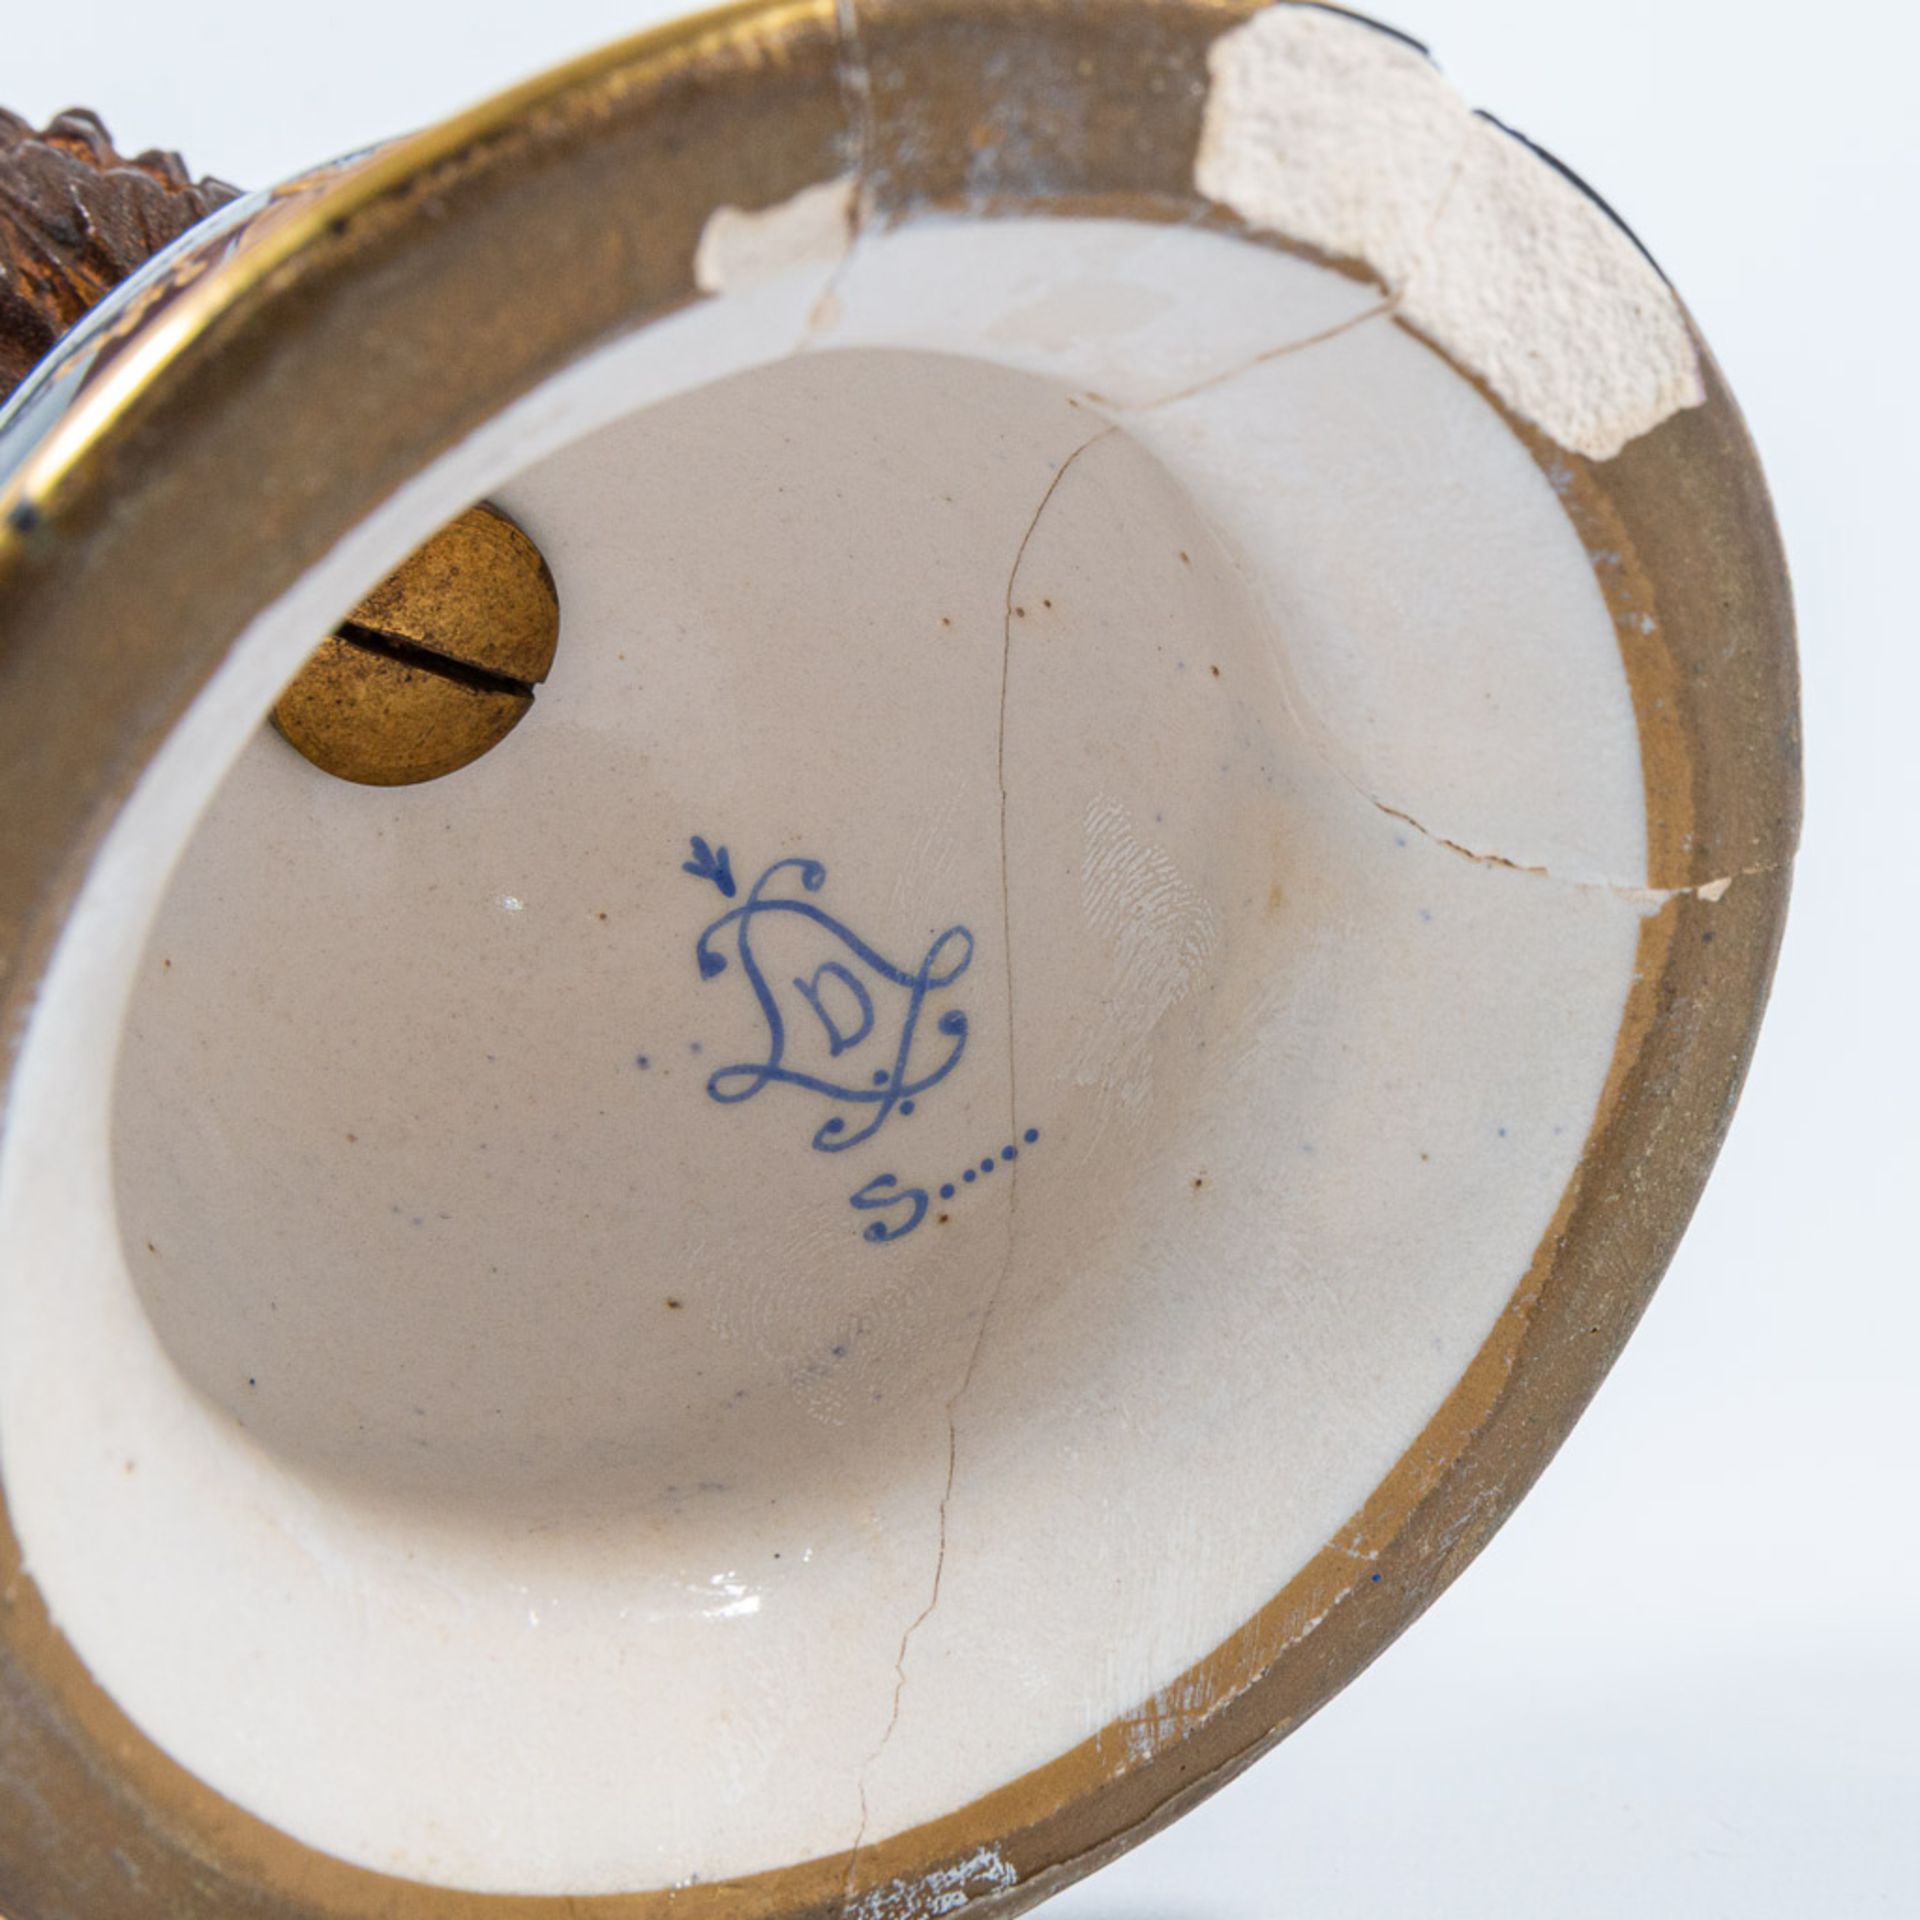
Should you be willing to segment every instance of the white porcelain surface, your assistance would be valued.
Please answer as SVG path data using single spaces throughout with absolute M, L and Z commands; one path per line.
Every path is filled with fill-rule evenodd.
M 1646 871 L 1638 744 L 1612 620 L 1552 487 L 1477 393 L 1337 276 L 1213 234 L 1107 222 L 913 226 L 671 319 L 563 378 L 440 463 L 258 624 L 150 777 L 98 865 L 29 1034 L 0 1173 L 0 1463 L 29 1566 L 92 1671 L 162 1747 L 254 1812 L 349 1860 L 472 1888 L 594 1893 L 744 1872 L 878 1838 L 955 1808 L 1137 1708 L 1274 1594 L 1356 1508 L 1435 1410 L 1514 1292 L 1581 1150 L 1631 980 Z M 379 793 L 324 780 L 256 722 L 302 647 L 419 537 L 481 492 L 509 507 L 548 554 L 564 606 L 560 659 L 530 718 L 495 755 L 435 786 Z M 822 1079 L 889 1061 L 908 995 L 844 937 L 909 973 L 934 956 L 908 1077 L 953 1067 L 845 1152 L 817 1150 L 822 1122 L 870 1112 L 789 1083 L 723 1102 L 714 1072 L 767 1057 L 768 1030 L 724 927 L 703 974 L 698 942 L 777 861 L 794 859 L 771 893 L 817 906 L 839 930 L 784 912 L 758 927 L 797 1066 Z M 735 894 L 686 869 L 693 835 L 728 851 Z M 230 771 L 145 937 L 173 852 L 227 764 Z M 885 1173 L 928 1199 L 910 1232 L 911 1203 L 849 1205 Z

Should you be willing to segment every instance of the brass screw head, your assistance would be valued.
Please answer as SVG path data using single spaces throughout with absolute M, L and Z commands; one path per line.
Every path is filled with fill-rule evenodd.
M 434 779 L 464 767 L 498 745 L 532 707 L 534 687 L 550 670 L 558 640 L 559 608 L 554 581 L 537 547 L 513 521 L 494 507 L 472 507 L 428 541 L 377 586 L 311 657 L 280 697 L 271 716 L 279 733 L 314 765 L 345 780 L 371 785 L 406 785 Z

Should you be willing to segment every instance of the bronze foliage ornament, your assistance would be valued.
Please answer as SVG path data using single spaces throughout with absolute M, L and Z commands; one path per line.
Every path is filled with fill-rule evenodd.
M 153 149 L 131 157 L 120 154 L 99 117 L 88 109 L 68 109 L 37 132 L 21 117 L 0 107 L 0 401 L 4 401 L 68 330 L 108 292 L 209 214 L 239 197 L 239 189 L 211 177 L 195 181 L 177 153 Z

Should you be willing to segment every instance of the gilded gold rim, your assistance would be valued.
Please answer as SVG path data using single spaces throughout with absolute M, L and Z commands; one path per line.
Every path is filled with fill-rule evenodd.
M 11 1048 L 80 875 L 141 770 L 244 627 L 381 500 L 450 445 L 592 345 L 690 302 L 699 229 L 717 205 L 769 206 L 826 177 L 857 168 L 874 223 L 926 206 L 1219 221 L 1191 188 L 1207 45 L 1253 9 L 1235 0 L 873 0 L 845 32 L 830 0 L 702 14 L 592 56 L 293 194 L 235 250 L 182 283 L 0 496 L 0 1011 Z M 1786 577 L 1759 469 L 1731 398 L 1708 362 L 1709 397 L 1601 465 L 1566 454 L 1513 423 L 1551 474 L 1602 569 L 1640 719 L 1656 886 L 1676 893 L 1643 927 L 1637 982 L 1581 1165 L 1506 1315 L 1426 1430 L 1338 1537 L 1241 1629 L 1156 1698 L 1075 1749 L 953 1814 L 858 1850 L 716 1885 L 578 1900 L 461 1894 L 370 1874 L 304 1848 L 215 1795 L 148 1743 L 97 1687 L 49 1619 L 0 1507 L 0 1905 L 17 1920 L 127 1914 L 548 1920 L 564 1913 L 632 1920 L 827 1916 L 894 1882 L 993 1895 L 963 1864 L 989 1848 L 1011 1912 L 1170 1818 L 1315 1711 L 1421 1611 L 1511 1511 L 1596 1388 L 1663 1271 L 1716 1153 L 1753 1044 L 1777 949 L 1798 822 L 1797 684 Z M 983 166 L 977 128 L 1023 135 Z M 1714 903 L 1686 890 L 1729 873 L 1742 877 Z

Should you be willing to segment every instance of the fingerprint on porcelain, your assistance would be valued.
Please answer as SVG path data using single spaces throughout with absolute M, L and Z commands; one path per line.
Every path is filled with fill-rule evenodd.
M 1180 874 L 1166 850 L 1139 835 L 1124 804 L 1112 796 L 1097 796 L 1086 809 L 1080 883 L 1086 925 L 1106 955 L 1102 1020 L 1088 1025 L 1072 1056 L 1072 1083 L 1101 1094 L 1101 1121 L 1114 1112 L 1136 1124 L 1144 1120 L 1152 1089 L 1154 1040 L 1160 1023 L 1203 979 L 1217 947 L 1219 923 L 1211 903 Z

